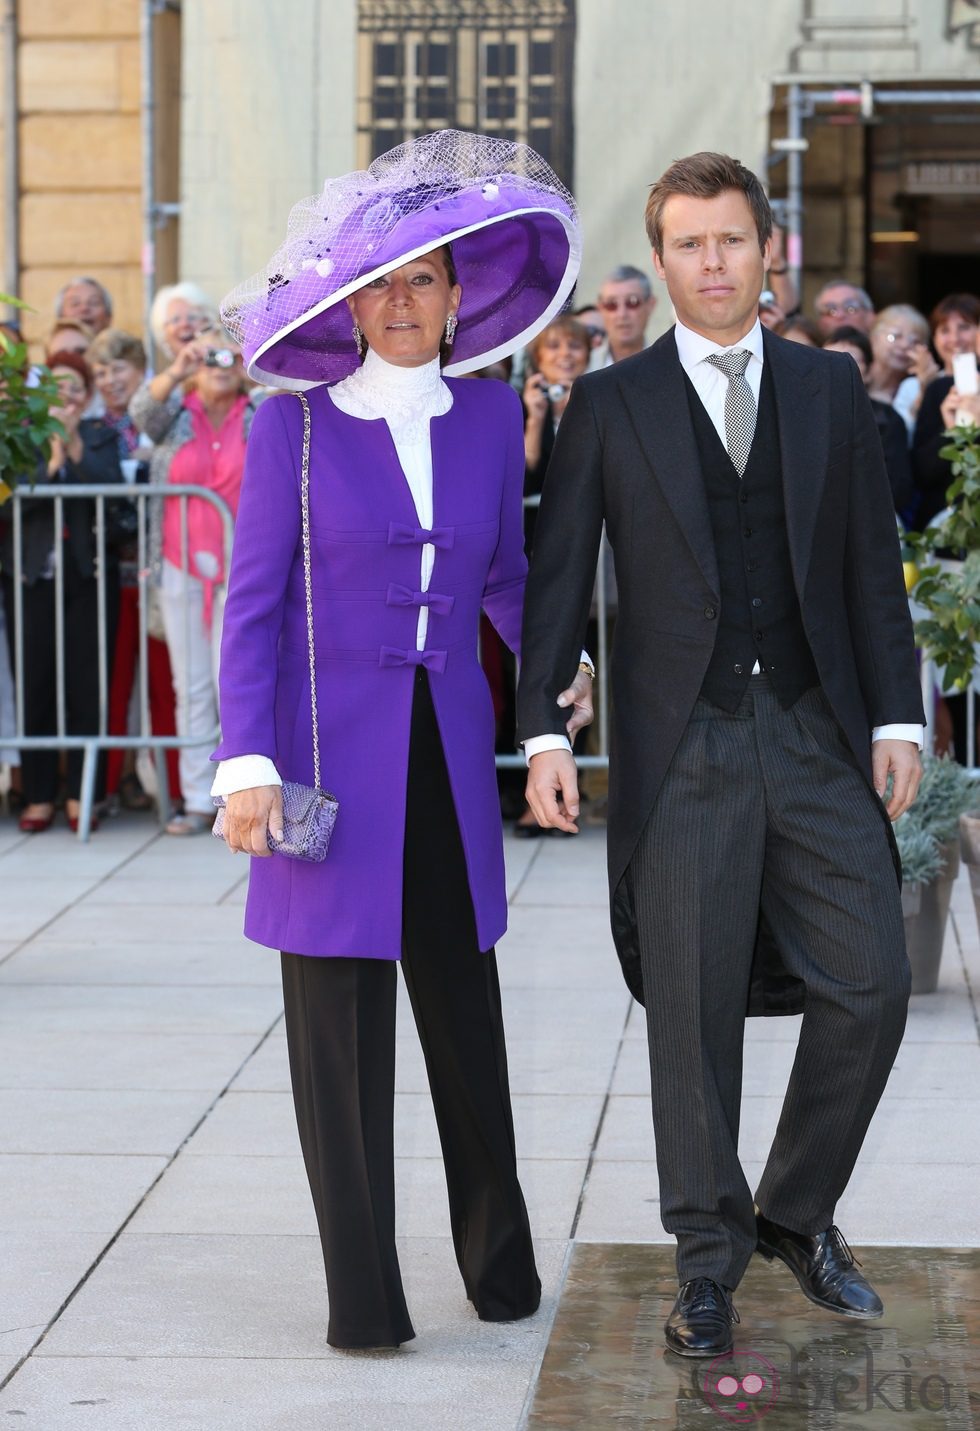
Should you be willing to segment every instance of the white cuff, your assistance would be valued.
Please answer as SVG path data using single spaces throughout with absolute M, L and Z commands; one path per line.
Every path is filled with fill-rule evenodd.
M 561 750 L 571 752 L 571 744 L 566 736 L 555 734 L 530 738 L 523 742 L 523 751 L 527 764 L 534 755 L 548 751 Z
M 872 743 L 885 739 L 903 740 L 915 743 L 920 750 L 924 747 L 924 730 L 922 726 L 917 724 L 888 724 L 873 728 Z
M 246 789 L 262 786 L 282 786 L 282 780 L 272 760 L 263 755 L 244 755 L 220 761 L 210 791 L 212 796 L 224 796 Z

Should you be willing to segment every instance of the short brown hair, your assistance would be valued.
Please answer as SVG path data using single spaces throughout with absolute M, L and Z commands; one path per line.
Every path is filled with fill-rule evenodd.
M 980 299 L 971 294 L 963 293 L 954 293 L 943 298 L 935 306 L 929 316 L 930 329 L 933 334 L 942 323 L 954 316 L 960 317 L 971 325 L 980 326 Z
M 744 194 L 751 209 L 761 251 L 771 236 L 773 223 L 769 202 L 760 180 L 738 160 L 722 154 L 704 151 L 675 161 L 652 186 L 645 210 L 645 221 L 648 238 L 659 258 L 663 258 L 663 215 L 666 201 L 675 194 L 701 198 L 713 198 L 728 190 L 736 190 Z
M 111 328 L 103 331 L 94 338 L 86 355 L 87 362 L 91 365 L 116 361 L 125 361 L 141 371 L 145 371 L 147 364 L 145 347 L 139 338 L 120 329 Z

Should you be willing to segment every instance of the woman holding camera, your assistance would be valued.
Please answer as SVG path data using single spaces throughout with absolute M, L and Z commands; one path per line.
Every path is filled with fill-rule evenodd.
M 217 680 L 225 579 L 222 519 L 209 501 L 191 497 L 186 504 L 186 549 L 179 500 L 165 501 L 160 531 L 160 598 L 177 708 L 177 733 L 183 737 L 200 735 L 202 745 L 179 748 L 180 785 L 184 809 L 167 823 L 167 833 L 183 837 L 210 829 L 213 819 L 209 750 L 218 722 Z M 240 351 L 219 328 L 200 329 L 178 354 L 185 396 L 153 457 L 153 480 L 202 487 L 216 493 L 236 515 L 245 461 L 245 448 L 256 403 L 248 398 Z

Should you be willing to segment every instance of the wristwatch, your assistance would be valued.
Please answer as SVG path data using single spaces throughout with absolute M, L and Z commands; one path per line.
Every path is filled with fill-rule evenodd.
M 585 673 L 594 681 L 596 673 L 595 668 L 591 660 L 585 657 L 583 652 L 583 659 L 579 662 L 578 670 Z

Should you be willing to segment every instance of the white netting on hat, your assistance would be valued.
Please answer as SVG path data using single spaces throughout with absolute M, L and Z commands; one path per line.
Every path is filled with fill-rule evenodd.
M 263 270 L 238 286 L 222 303 L 222 319 L 251 358 L 287 332 L 294 348 L 332 341 L 329 324 L 322 322 L 305 334 L 306 320 L 339 302 L 369 278 L 459 234 L 468 233 L 518 214 L 556 214 L 569 233 L 577 233 L 577 212 L 573 198 L 548 165 L 531 147 L 517 142 L 448 129 L 418 137 L 377 158 L 368 169 L 327 181 L 322 192 L 298 202 L 290 213 L 286 237 Z M 350 323 L 335 316 L 332 322 Z

